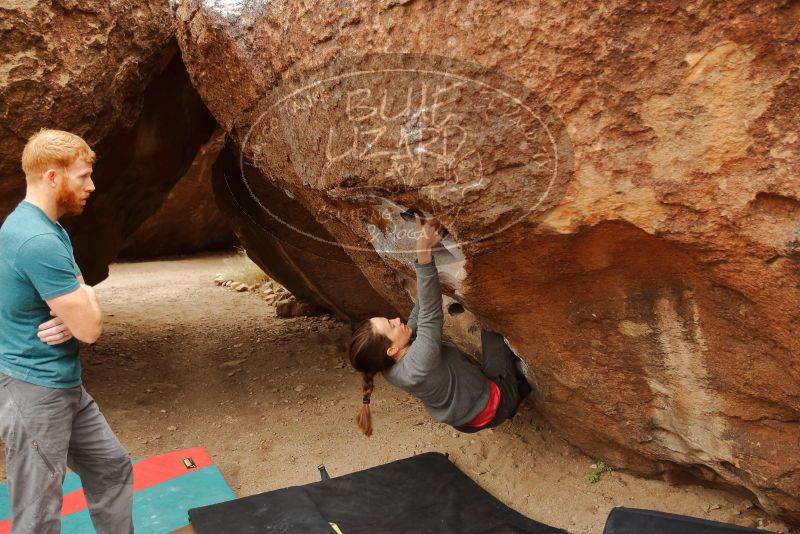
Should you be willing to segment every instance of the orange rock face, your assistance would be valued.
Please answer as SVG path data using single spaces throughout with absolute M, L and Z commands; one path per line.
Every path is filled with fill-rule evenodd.
M 800 180 L 800 58 L 800 8 L 795 2 L 701 4 L 604 2 L 600 4 L 505 2 L 351 2 L 211 2 L 185 0 L 176 9 L 179 44 L 192 81 L 218 122 L 226 129 L 258 176 L 242 177 L 263 215 L 270 211 L 264 191 L 281 191 L 308 211 L 360 269 L 377 292 L 400 311 L 407 311 L 413 224 L 402 215 L 409 208 L 438 217 L 451 233 L 437 259 L 448 294 L 487 326 L 501 332 L 530 366 L 537 385 L 536 404 L 563 436 L 587 452 L 616 466 L 655 476 L 690 473 L 705 480 L 748 489 L 765 509 L 800 522 Z

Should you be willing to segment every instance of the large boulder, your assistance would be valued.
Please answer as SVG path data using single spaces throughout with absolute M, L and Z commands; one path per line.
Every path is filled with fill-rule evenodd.
M 97 188 L 82 217 L 64 221 L 74 241 L 76 257 L 88 282 L 95 283 L 107 277 L 107 267 L 139 225 L 156 212 L 175 184 L 187 172 L 197 152 L 214 129 L 216 124 L 189 81 L 175 42 L 174 21 L 167 2 L 160 0 L 137 0 L 127 2 L 37 0 L 7 3 L 0 7 L 0 38 L 4 44 L 0 58 L 0 223 L 24 196 L 25 184 L 20 165 L 21 152 L 27 138 L 42 127 L 65 129 L 83 136 L 99 155 L 93 174 Z M 179 252 L 218 245 L 223 240 L 231 241 L 232 235 L 221 222 L 210 193 L 210 172 L 199 182 L 206 187 L 190 187 L 191 173 L 178 193 L 185 206 L 189 205 L 203 224 L 197 226 L 186 212 L 170 217 L 168 207 L 162 215 L 128 245 L 132 254 L 148 255 Z
M 243 178 L 252 198 L 269 217 L 267 194 L 283 192 L 315 217 L 386 301 L 402 312 L 409 308 L 407 281 L 413 276 L 407 208 L 438 216 L 451 233 L 438 260 L 447 293 L 488 327 L 500 331 L 532 368 L 537 406 L 564 437 L 593 456 L 646 475 L 671 477 L 687 473 L 708 481 L 747 489 L 766 510 L 800 522 L 800 265 L 800 108 L 796 105 L 800 87 L 800 10 L 795 2 L 692 4 L 669 2 L 538 3 L 361 1 L 351 2 L 207 2 L 185 0 L 176 8 L 178 40 L 191 77 L 208 108 L 241 149 L 244 163 L 258 171 Z
M 81 135 L 93 146 L 106 137 L 117 127 L 132 127 L 140 113 L 145 87 L 175 55 L 174 24 L 166 3 L 154 0 L 133 0 L 129 2 L 81 1 L 38 0 L 5 2 L 0 8 L 0 39 L 3 44 L 0 54 L 0 221 L 24 197 L 25 185 L 20 163 L 21 152 L 28 137 L 43 127 L 64 129 Z

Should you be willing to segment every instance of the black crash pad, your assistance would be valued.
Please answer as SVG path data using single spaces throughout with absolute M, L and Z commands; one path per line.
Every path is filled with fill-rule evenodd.
M 602 534 L 677 534 L 737 534 L 756 533 L 763 534 L 767 531 L 743 527 L 714 521 L 655 511 L 630 508 L 617 507 L 612 510 L 607 519 L 604 529 Z
M 198 534 L 288 533 L 327 534 L 335 532 L 329 524 L 334 522 L 343 534 L 407 533 L 422 534 L 554 534 L 567 532 L 540 523 L 523 516 L 494 498 L 453 465 L 446 456 L 438 453 L 426 453 L 417 456 L 319 482 L 264 493 L 218 504 L 189 510 L 189 518 Z

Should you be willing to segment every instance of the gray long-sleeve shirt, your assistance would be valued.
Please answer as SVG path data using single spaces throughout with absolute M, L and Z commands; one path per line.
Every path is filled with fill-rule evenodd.
M 382 373 L 391 384 L 420 399 L 431 416 L 437 421 L 456 426 L 462 425 L 474 419 L 485 407 L 489 398 L 489 385 L 487 379 L 478 367 L 472 365 L 454 345 L 442 341 L 443 318 L 441 288 L 435 263 L 431 262 L 424 264 L 416 263 L 418 300 L 407 322 L 416 336 L 403 358 Z

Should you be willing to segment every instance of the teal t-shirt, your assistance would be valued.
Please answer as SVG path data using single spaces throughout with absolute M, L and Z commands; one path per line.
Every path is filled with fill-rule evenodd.
M 50 346 L 37 339 L 38 325 L 51 319 L 50 309 L 45 301 L 74 291 L 79 288 L 78 278 L 81 273 L 74 258 L 72 246 L 68 234 L 60 224 L 51 221 L 41 209 L 23 200 L 0 226 L 0 373 L 37 385 L 55 388 L 69 388 L 81 385 L 81 370 L 78 343 L 74 338 L 67 342 Z

